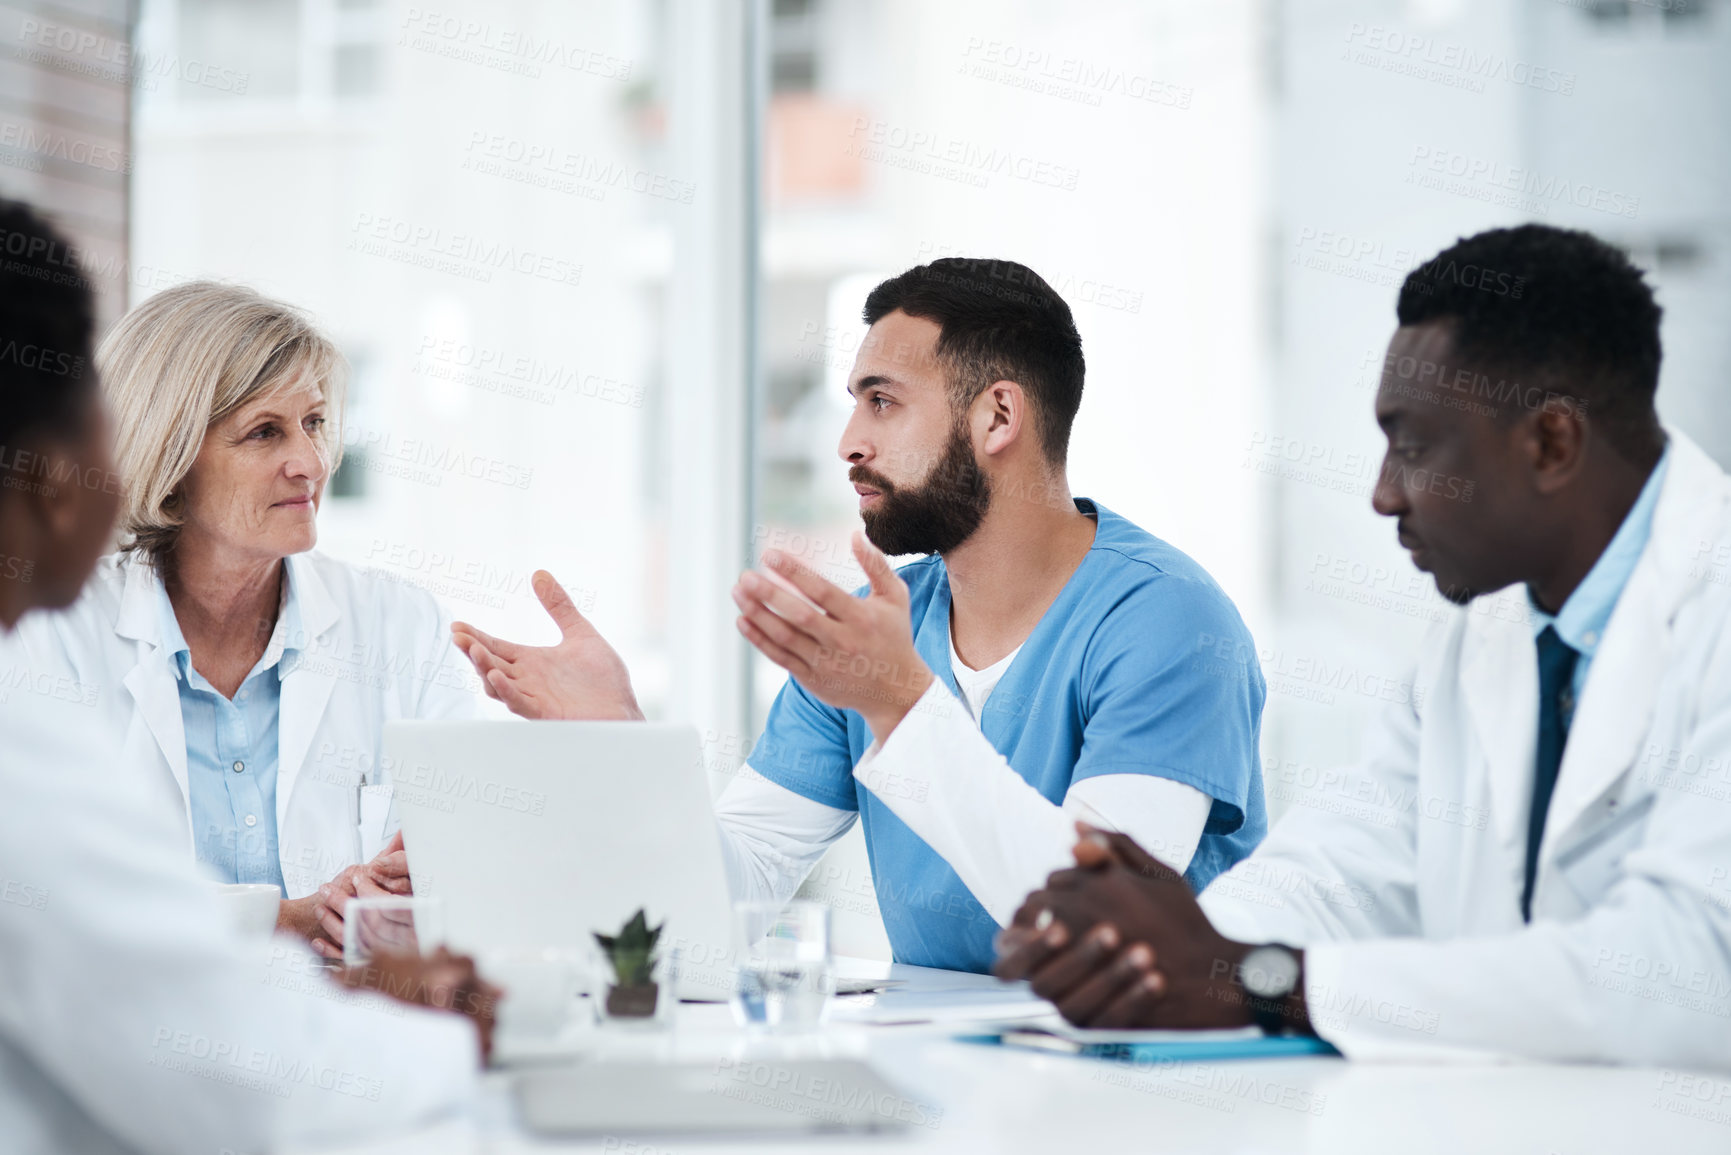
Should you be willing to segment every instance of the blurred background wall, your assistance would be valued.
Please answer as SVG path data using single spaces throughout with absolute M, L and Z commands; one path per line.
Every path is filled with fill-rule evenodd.
M 1378 703 L 1407 693 L 1414 644 L 1442 606 L 1367 504 L 1381 449 L 1369 406 L 1401 278 L 1444 245 L 1481 228 L 1530 220 L 1586 228 L 1627 247 L 1651 273 L 1666 311 L 1661 412 L 1725 463 L 1731 463 L 1731 219 L 1731 12 L 1721 0 L 765 0 L 494 0 L 410 5 L 382 0 L 11 0 L 0 12 L 0 190 L 45 204 L 86 244 L 107 315 L 195 275 L 237 279 L 306 307 L 338 338 L 354 369 L 348 460 L 323 511 L 324 549 L 430 589 L 484 629 L 539 641 L 551 635 L 527 581 L 549 567 L 626 657 L 650 713 L 698 723 L 716 788 L 738 771 L 780 678 L 733 636 L 727 577 L 772 544 L 851 582 L 852 496 L 835 453 L 864 294 L 882 276 L 942 255 L 987 255 L 1032 265 L 1072 304 L 1090 367 L 1071 455 L 1072 485 L 1198 557 L 1234 597 L 1255 634 L 1270 689 L 1262 746 L 1271 807 L 1347 805 L 1330 782 Z M 841 949 L 882 951 L 870 881 L 856 836 L 821 866 L 806 889 L 836 905 Z

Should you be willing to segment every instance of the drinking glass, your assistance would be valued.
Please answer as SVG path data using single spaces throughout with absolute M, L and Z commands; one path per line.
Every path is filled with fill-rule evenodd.
M 392 897 L 351 898 L 344 908 L 344 965 L 363 966 L 377 953 L 399 953 L 430 954 L 445 942 L 443 900 L 430 897 Z
M 740 964 L 732 1004 L 736 1019 L 745 1027 L 773 1032 L 796 1032 L 814 1029 L 824 1020 L 835 984 L 830 944 L 830 909 L 821 903 L 799 900 L 783 906 L 774 903 L 746 902 L 735 904 L 735 925 L 741 944 Z

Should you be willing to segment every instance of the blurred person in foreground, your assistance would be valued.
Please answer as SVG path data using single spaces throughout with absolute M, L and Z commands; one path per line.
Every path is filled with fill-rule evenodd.
M 715 802 L 734 896 L 785 902 L 829 846 L 859 821 L 865 833 L 876 896 L 897 962 L 981 972 L 993 962 L 993 938 L 1029 890 L 1067 858 L 1077 817 L 1155 844 L 1195 888 L 1247 855 L 1266 831 L 1257 745 L 1265 685 L 1255 662 L 1208 662 L 1212 650 L 1253 655 L 1251 638 L 1230 598 L 1196 560 L 1093 499 L 1072 497 L 1066 473 L 1071 430 L 1083 399 L 1083 344 L 1067 303 L 1034 271 L 1009 260 L 944 259 L 910 269 L 875 286 L 863 306 L 867 330 L 846 385 L 854 408 L 838 447 L 866 529 L 854 550 L 871 583 L 854 597 L 780 551 L 764 554 L 765 573 L 745 573 L 733 591 L 743 637 L 790 673 L 746 766 Z M 609 677 L 598 636 L 570 630 L 560 648 L 538 649 L 502 643 L 459 623 L 458 639 L 494 692 L 521 714 L 568 717 L 611 699 L 616 714 L 632 709 L 628 684 Z M 895 571 L 884 554 L 927 555 Z
M 380 988 L 396 998 L 353 1001 L 288 940 L 246 942 L 232 933 L 212 888 L 197 879 L 174 821 L 144 799 L 149 785 L 139 775 L 112 772 L 120 751 L 63 674 L 34 666 L 12 632 L 23 617 L 39 618 L 74 601 L 109 537 L 116 507 L 109 425 L 91 364 L 93 302 L 62 238 L 26 205 L 0 201 L 0 690 L 9 706 L 0 719 L 0 1127 L 8 1153 L 254 1151 L 296 1142 L 355 1140 L 415 1125 L 467 1102 L 489 1043 L 496 991 L 478 979 L 469 960 L 446 955 L 383 958 L 367 969 L 338 972 L 344 985 Z
M 1106 1027 L 1223 1027 L 1249 1024 L 1319 1035 L 1353 1058 L 1414 1049 L 1553 1060 L 1731 1069 L 1731 788 L 1731 480 L 1698 446 L 1657 418 L 1661 311 L 1643 277 L 1623 253 L 1584 233 L 1528 224 L 1464 239 L 1406 278 L 1374 408 L 1388 447 L 1372 503 L 1454 609 L 1433 627 L 1420 653 L 1411 699 L 1388 705 L 1370 732 L 1364 760 L 1339 788 L 1353 808 L 1294 805 L 1259 850 L 1195 899 L 1154 855 L 1117 835 L 1084 832 L 1075 869 L 1058 872 L 1022 906 L 1002 940 L 1001 977 L 1027 977 L 1076 1024 Z M 1520 297 L 1488 290 L 1510 277 L 1524 287 Z
M 220 882 L 273 884 L 283 893 L 278 927 L 302 935 L 326 958 L 341 957 L 343 910 L 349 897 L 409 893 L 412 888 L 392 800 L 397 783 L 381 752 L 383 725 L 393 719 L 461 719 L 477 713 L 480 683 L 451 642 L 448 619 L 429 593 L 317 552 L 317 514 L 343 448 L 345 365 L 333 343 L 296 310 L 244 287 L 205 281 L 174 286 L 131 310 L 104 339 L 94 361 L 118 429 L 121 551 L 103 559 L 73 608 L 20 631 L 33 660 L 96 693 L 90 717 L 124 752 L 121 769 L 143 780 L 159 806 L 177 816 L 195 859 Z M 553 582 L 543 573 L 535 583 L 544 598 Z

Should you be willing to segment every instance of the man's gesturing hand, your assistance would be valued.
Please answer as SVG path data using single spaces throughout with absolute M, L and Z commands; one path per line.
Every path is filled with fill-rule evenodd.
M 934 676 L 914 647 L 909 616 L 909 591 L 883 554 L 856 531 L 852 551 L 870 580 L 870 594 L 857 599 L 779 551 L 766 552 L 763 563 L 799 591 L 798 596 L 764 575 L 747 571 L 733 589 L 740 632 L 765 656 L 789 672 L 804 688 L 830 706 L 858 711 L 880 741 L 887 737 L 929 686 Z
M 620 657 L 578 609 L 550 573 L 544 570 L 534 573 L 532 583 L 537 596 L 563 635 L 555 647 L 531 647 L 495 638 L 464 622 L 452 623 L 454 643 L 474 664 L 488 695 L 503 702 L 514 714 L 531 719 L 605 720 L 642 720 L 643 715 L 637 704 L 626 667 Z
M 1182 878 L 1122 835 L 1106 834 L 1079 824 L 1082 837 L 1075 852 L 1080 867 L 1053 873 L 1045 889 L 1032 893 L 999 939 L 1000 956 L 993 972 L 1003 979 L 1029 978 L 1036 993 L 1054 1002 L 1066 1018 L 1080 1026 L 1124 1028 L 1199 1028 L 1250 1025 L 1251 1010 L 1233 977 L 1249 946 L 1225 938 L 1214 929 Z

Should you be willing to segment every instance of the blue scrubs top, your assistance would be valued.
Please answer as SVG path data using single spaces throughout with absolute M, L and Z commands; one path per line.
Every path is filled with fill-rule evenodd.
M 1016 772 L 1053 804 L 1061 804 L 1072 783 L 1097 774 L 1144 773 L 1184 782 L 1215 800 L 1185 880 L 1198 891 L 1260 844 L 1267 826 L 1258 750 L 1264 683 L 1249 633 L 1231 601 L 1195 560 L 1096 503 L 1078 498 L 1077 507 L 1098 521 L 1093 547 L 1029 637 L 986 703 L 980 729 Z M 993 961 L 996 923 L 943 859 L 851 774 L 873 737 L 861 715 L 827 706 L 790 678 L 772 706 L 763 735 L 752 751 L 749 765 L 764 777 L 816 802 L 860 813 L 878 900 L 897 962 L 984 973 Z M 950 664 L 950 592 L 943 560 L 934 554 L 899 570 L 909 587 L 915 645 L 927 665 L 959 696 Z

